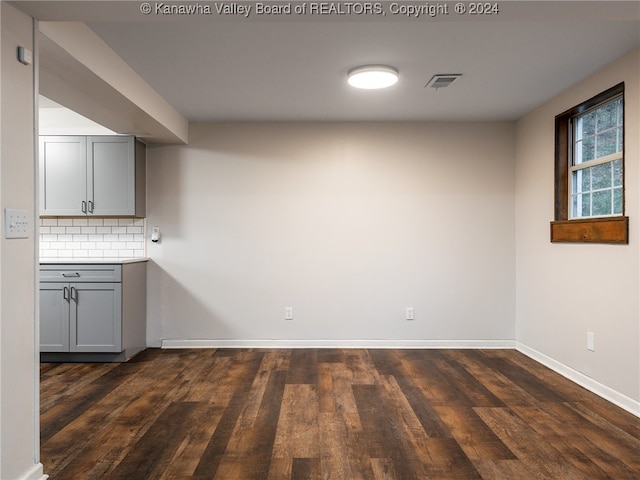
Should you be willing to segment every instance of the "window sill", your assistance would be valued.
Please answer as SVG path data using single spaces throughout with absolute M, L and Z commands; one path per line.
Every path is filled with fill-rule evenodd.
M 615 217 L 570 220 L 552 221 L 550 226 L 551 242 L 558 243 L 594 243 L 617 244 L 628 244 L 628 217 L 625 216 Z

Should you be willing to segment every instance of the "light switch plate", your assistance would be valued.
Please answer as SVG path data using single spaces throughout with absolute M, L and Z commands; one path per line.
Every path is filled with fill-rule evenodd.
M 5 238 L 10 239 L 29 238 L 28 230 L 29 228 L 28 215 L 26 210 L 5 208 Z

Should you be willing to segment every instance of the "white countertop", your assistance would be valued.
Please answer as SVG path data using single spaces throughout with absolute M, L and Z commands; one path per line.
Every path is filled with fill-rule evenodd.
M 42 264 L 124 264 L 141 262 L 145 262 L 150 259 L 147 257 L 140 257 L 138 258 L 40 258 L 39 263 Z

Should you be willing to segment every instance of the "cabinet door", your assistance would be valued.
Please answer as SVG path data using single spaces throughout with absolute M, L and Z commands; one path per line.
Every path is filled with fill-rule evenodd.
M 86 137 L 76 136 L 42 136 L 40 140 L 39 158 L 40 176 L 40 215 L 70 216 L 85 215 L 87 206 L 86 199 L 87 170 L 86 163 Z
M 69 307 L 70 289 L 68 283 L 41 283 L 40 288 L 40 351 L 45 352 L 69 352 Z
M 88 183 L 87 187 L 88 203 L 89 201 L 88 213 L 101 216 L 124 216 L 135 215 L 135 141 L 134 137 L 111 136 L 87 137 Z
M 122 296 L 121 283 L 76 283 L 71 285 L 70 340 L 70 352 L 122 352 Z

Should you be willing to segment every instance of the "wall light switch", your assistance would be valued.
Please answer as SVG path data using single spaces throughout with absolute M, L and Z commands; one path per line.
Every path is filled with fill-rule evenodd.
M 5 239 L 12 239 L 29 238 L 28 230 L 29 228 L 28 215 L 26 210 L 13 209 L 5 208 Z
M 285 320 L 293 320 L 293 307 L 285 307 Z
M 595 336 L 593 332 L 587 332 L 587 349 L 590 351 L 595 351 Z

